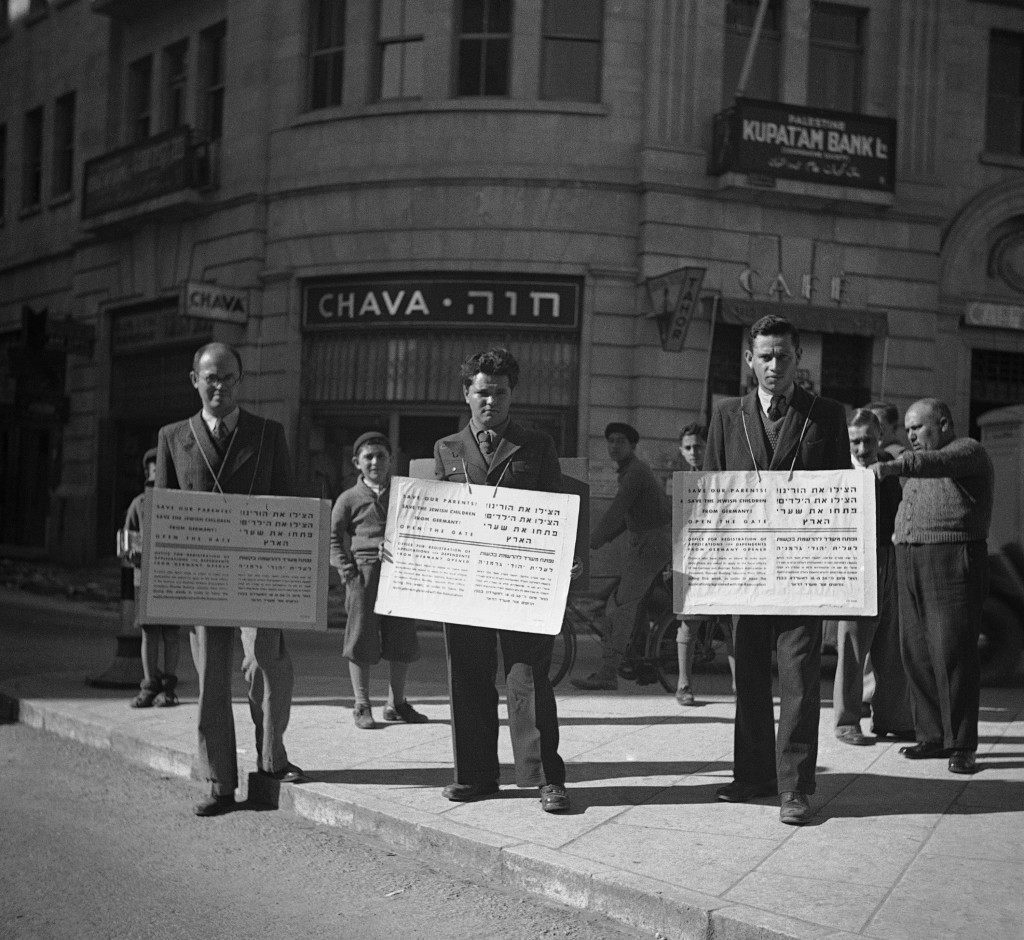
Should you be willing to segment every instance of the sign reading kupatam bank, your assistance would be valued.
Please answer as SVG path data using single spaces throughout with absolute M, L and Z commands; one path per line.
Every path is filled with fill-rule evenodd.
M 893 192 L 895 183 L 896 122 L 891 119 L 752 99 L 739 99 L 733 106 L 715 116 L 712 152 L 708 173 L 715 176 L 731 173 L 871 190 Z
M 412 273 L 370 276 L 326 278 L 308 282 L 303 287 L 303 326 L 310 329 L 346 329 L 360 327 L 421 327 L 469 324 L 474 326 L 515 327 L 575 330 L 579 322 L 582 299 L 582 280 L 578 278 L 541 275 Z

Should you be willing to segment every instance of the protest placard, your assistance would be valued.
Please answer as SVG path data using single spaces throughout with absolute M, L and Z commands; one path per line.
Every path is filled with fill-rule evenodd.
M 674 609 L 681 614 L 748 614 L 833 616 L 837 617 L 874 616 L 877 612 L 876 580 L 875 485 L 873 474 L 863 468 L 838 471 L 753 471 L 677 472 L 673 478 L 673 579 Z
M 326 630 L 330 524 L 330 503 L 326 500 L 293 497 L 251 496 L 153 488 L 147 497 L 142 556 L 142 581 L 139 600 L 139 623 L 202 624 L 208 626 L 242 626 Z
M 393 477 L 385 539 L 386 550 L 375 609 L 379 614 L 441 621 L 517 631 L 553 635 L 561 629 L 574 552 L 579 496 L 403 477 Z

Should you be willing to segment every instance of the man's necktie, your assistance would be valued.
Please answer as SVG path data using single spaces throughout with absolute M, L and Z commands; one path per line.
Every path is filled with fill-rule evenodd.
M 487 459 L 494 453 L 494 445 L 496 436 L 494 432 L 489 430 L 480 431 L 477 436 L 481 452 Z
M 222 450 L 225 448 L 230 437 L 230 433 L 225 422 L 219 418 L 215 423 L 213 431 L 213 438 L 218 447 Z
M 786 397 L 779 395 L 772 395 L 769 407 L 767 411 L 767 417 L 773 421 L 779 421 L 784 415 L 786 411 Z

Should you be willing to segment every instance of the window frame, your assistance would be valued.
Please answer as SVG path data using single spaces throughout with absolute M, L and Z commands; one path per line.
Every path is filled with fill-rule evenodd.
M 149 138 L 153 130 L 153 57 L 151 53 L 140 57 L 129 63 L 127 73 L 127 85 L 125 99 L 125 127 L 127 143 L 139 143 Z
M 347 33 L 346 24 L 348 1 L 344 0 L 310 0 L 308 7 L 309 14 L 307 69 L 305 111 L 316 111 L 343 106 L 345 97 L 344 71 L 346 60 Z M 315 98 L 317 84 L 316 79 L 318 60 L 328 60 L 328 92 L 337 87 L 337 101 L 329 93 L 327 100 L 318 103 Z M 320 17 L 321 13 L 327 6 L 331 11 L 332 39 L 338 39 L 340 34 L 340 41 L 332 45 L 318 46 Z
M 582 33 L 555 33 L 550 21 L 553 17 L 553 6 L 563 0 L 544 0 L 541 22 L 541 65 L 538 98 L 543 101 L 574 101 L 597 104 L 602 102 L 603 89 L 605 0 L 595 0 L 598 6 L 597 20 L 598 26 L 596 39 Z M 578 46 L 597 47 L 596 84 L 593 97 L 569 97 L 546 94 L 545 87 L 549 74 L 549 65 L 551 53 L 551 46 L 554 42 L 574 44 Z
M 382 18 L 385 8 L 385 0 L 379 0 L 377 5 L 376 34 L 377 71 L 376 78 L 376 100 L 384 102 L 417 100 L 423 98 L 424 77 L 422 65 L 426 31 L 422 29 L 418 32 L 406 32 L 406 14 L 410 0 L 393 0 L 401 6 L 401 32 L 382 38 L 383 28 Z M 401 93 L 394 96 L 384 96 L 384 82 L 385 60 L 387 50 L 392 47 L 400 47 L 399 70 L 399 84 Z M 418 92 L 412 94 L 406 93 L 405 80 L 407 60 L 406 54 L 414 43 L 418 46 L 421 60 Z M 426 2 L 426 0 L 412 0 L 412 2 Z
M 723 14 L 722 101 L 726 108 L 734 103 L 734 95 L 740 71 L 734 76 L 726 74 L 725 68 L 729 63 L 730 57 L 727 53 L 731 37 L 735 40 L 742 40 L 745 48 L 752 34 L 753 21 L 748 25 L 729 25 L 730 10 L 752 10 L 756 16 L 757 0 L 725 0 Z M 774 25 L 768 26 L 768 16 L 761 32 L 759 53 L 763 53 L 766 36 L 772 42 L 774 50 L 775 70 L 773 78 L 774 90 L 770 96 L 751 92 L 749 85 L 742 91 L 744 97 L 775 101 L 780 101 L 783 88 L 783 78 L 782 59 L 784 26 L 786 13 L 785 0 L 774 0 L 769 7 L 769 15 L 774 17 Z M 751 74 L 755 74 L 757 63 L 756 55 Z M 739 58 L 739 67 L 742 71 L 743 57 Z M 727 79 L 732 79 L 731 88 L 726 83 Z
M 74 190 L 76 135 L 76 92 L 72 90 L 56 98 L 53 107 L 51 185 L 51 199 L 58 199 L 72 194 Z
M 23 125 L 21 163 L 21 208 L 23 213 L 38 211 L 41 207 L 43 191 L 43 134 L 45 114 L 44 106 L 40 105 L 24 112 Z M 34 190 L 34 198 L 30 199 L 30 190 Z M 30 130 L 30 122 L 34 125 Z
M 986 65 L 986 101 L 984 135 L 984 149 L 986 153 L 1017 157 L 1024 157 L 1024 32 L 1020 33 L 1008 30 L 991 29 L 989 33 L 988 55 Z M 1016 47 L 1017 57 L 1017 93 L 1012 95 L 1001 92 L 997 95 L 993 91 L 992 74 L 994 49 L 997 42 L 1010 42 Z M 1013 109 L 1016 122 L 1017 139 L 1015 149 L 1005 149 L 993 135 L 993 128 L 999 124 L 998 117 L 1005 117 L 1006 111 L 995 113 L 993 109 L 993 101 L 1001 101 L 1017 106 Z
M 8 151 L 8 126 L 6 122 L 0 122 L 0 224 L 3 224 L 6 215 L 6 211 Z
M 161 83 L 162 87 L 161 118 L 161 130 L 172 130 L 188 125 L 189 38 L 185 37 L 164 47 L 162 51 L 162 66 Z M 180 60 L 180 71 L 172 71 L 172 67 Z M 176 121 L 174 114 L 175 109 L 178 113 Z
M 453 98 L 507 98 L 511 96 L 513 39 L 515 32 L 515 9 L 510 0 L 508 32 L 493 32 L 488 29 L 492 2 L 505 2 L 505 0 L 483 0 L 482 29 L 477 32 L 464 32 L 465 8 L 466 0 L 460 0 L 455 19 L 456 27 L 453 49 L 455 61 L 452 78 L 453 82 Z M 479 42 L 481 46 L 478 90 L 474 92 L 462 91 L 461 84 L 463 53 L 463 45 L 467 42 Z M 503 43 L 506 47 L 506 59 L 503 91 L 491 92 L 487 90 L 487 51 L 489 44 Z
M 860 113 L 863 107 L 864 95 L 867 23 L 869 12 L 867 8 L 832 2 L 828 0 L 812 0 L 808 28 L 807 90 L 807 105 L 851 113 Z M 854 63 L 854 85 L 846 102 L 830 101 L 823 102 L 811 100 L 810 90 L 821 86 L 812 72 L 815 49 L 823 53 L 833 64 L 847 53 L 854 53 L 850 60 Z M 827 7 L 853 14 L 857 35 L 855 42 L 814 36 L 815 9 L 822 13 Z M 836 69 L 827 69 L 830 73 L 835 74 Z
M 211 142 L 219 142 L 223 136 L 224 101 L 226 93 L 226 43 L 227 21 L 221 20 L 201 31 L 199 35 L 199 48 L 200 58 L 197 83 L 198 107 L 197 131 L 202 139 Z

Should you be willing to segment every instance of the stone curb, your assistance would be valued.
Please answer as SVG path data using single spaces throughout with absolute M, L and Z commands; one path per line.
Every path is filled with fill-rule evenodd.
M 311 821 L 372 837 L 384 845 L 460 870 L 478 879 L 482 874 L 508 888 L 520 890 L 570 907 L 599 914 L 632 929 L 665 938 L 690 938 L 701 940 L 838 940 L 846 935 L 808 923 L 694 892 L 538 845 L 482 831 L 405 805 L 370 797 L 364 792 L 332 785 L 328 793 L 322 784 L 282 785 L 252 772 L 240 774 L 240 795 L 288 810 Z M 109 729 L 99 722 L 63 712 L 42 701 L 21 698 L 0 690 L 0 717 L 114 753 L 132 763 L 192 780 L 192 754 Z

